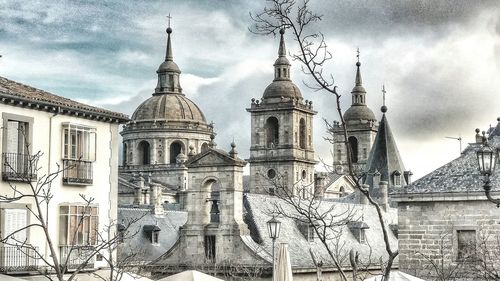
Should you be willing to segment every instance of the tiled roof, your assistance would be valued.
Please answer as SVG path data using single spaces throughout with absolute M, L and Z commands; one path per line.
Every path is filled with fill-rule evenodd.
M 365 230 L 367 244 L 360 243 L 354 235 L 349 229 L 347 225 L 343 225 L 340 229 L 339 246 L 338 250 L 341 262 L 345 267 L 350 267 L 349 258 L 349 251 L 352 249 L 359 252 L 361 257 L 369 257 L 371 252 L 372 264 L 377 265 L 380 257 L 387 258 L 380 225 L 378 219 L 375 208 L 369 205 L 359 205 L 324 201 L 322 207 L 326 210 L 334 206 L 333 212 L 340 213 L 350 210 L 354 211 L 354 217 L 364 222 L 369 228 Z M 292 266 L 298 268 L 313 268 L 314 266 L 309 250 L 315 254 L 317 260 L 321 260 L 325 263 L 325 267 L 330 267 L 329 261 L 331 261 L 322 243 L 317 238 L 312 241 L 308 241 L 301 232 L 296 222 L 290 218 L 278 217 L 281 222 L 281 228 L 280 235 L 276 242 L 279 243 L 283 242 L 288 244 Z M 244 242 L 258 255 L 262 258 L 271 261 L 272 241 L 269 237 L 266 222 L 271 219 L 271 214 L 275 204 L 280 204 L 288 213 L 293 214 L 292 208 L 288 205 L 280 203 L 280 200 L 273 196 L 254 194 L 247 194 L 247 199 L 252 210 L 253 218 L 259 233 L 263 240 L 260 245 L 248 236 L 242 237 Z M 390 209 L 386 216 L 387 228 L 390 224 L 397 223 L 397 213 L 395 209 Z M 393 249 L 397 250 L 397 239 L 389 230 L 390 242 Z M 332 240 L 332 245 L 336 242 Z
M 129 120 L 128 116 L 124 114 L 88 105 L 66 98 L 17 82 L 8 79 L 0 76 L 0 102 L 15 105 L 32 108 L 38 110 L 42 110 L 64 114 L 79 116 L 80 118 L 96 119 L 100 121 L 111 122 L 118 122 L 123 123 Z
M 390 175 L 396 170 L 402 173 L 406 170 L 405 169 L 398 150 L 396 143 L 385 114 L 383 114 L 376 137 L 367 162 L 365 170 L 368 173 L 364 183 L 373 186 L 373 175 L 377 170 L 380 174 L 380 181 L 387 181 L 391 187 Z
M 153 214 L 151 209 L 139 208 L 118 208 L 118 221 L 122 222 L 128 226 L 126 231 L 124 245 L 119 252 L 122 258 L 126 257 L 131 254 L 135 253 L 134 259 L 141 262 L 146 262 L 154 260 L 169 250 L 175 243 L 179 236 L 179 227 L 185 224 L 187 220 L 187 212 L 173 211 L 167 211 L 161 215 L 157 215 Z M 151 226 L 161 229 L 158 236 L 159 244 L 152 244 L 151 239 L 148 235 L 149 231 L 144 231 L 144 226 L 151 228 Z M 130 221 L 134 222 L 129 225 Z
M 395 193 L 403 194 L 424 193 L 441 193 L 472 192 L 483 191 L 482 177 L 478 170 L 478 166 L 476 152 L 481 146 L 481 144 L 472 143 L 463 152 L 461 156 L 455 159 L 416 181 L 403 189 L 395 190 Z M 491 178 L 492 190 L 500 190 L 499 168 L 495 172 Z M 500 143 L 500 137 L 496 136 L 489 143 L 494 147 L 499 147 Z

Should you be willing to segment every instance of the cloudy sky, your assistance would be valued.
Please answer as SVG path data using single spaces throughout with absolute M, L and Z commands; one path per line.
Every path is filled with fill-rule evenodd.
M 125 1 L 20 1 L 0 0 L 0 75 L 64 96 L 131 115 L 136 107 L 153 93 L 156 83 L 156 69 L 164 58 L 166 15 L 172 14 L 174 59 L 182 71 L 181 82 L 185 94 L 199 105 L 208 120 L 215 123 L 219 148 L 228 149 L 233 138 L 242 157 L 249 156 L 250 118 L 246 110 L 252 97 L 259 98 L 273 77 L 273 63 L 277 54 L 278 38 L 255 35 L 247 30 L 253 24 L 248 13 L 261 11 L 266 1 L 227 0 Z M 367 103 L 380 119 L 381 87 L 385 83 L 387 92 L 388 118 L 407 169 L 411 169 L 416 177 L 420 177 L 459 155 L 459 142 L 445 137 L 462 137 L 464 146 L 474 140 L 474 128 L 487 129 L 490 124 L 494 126 L 500 110 L 500 4 L 496 1 L 407 0 L 395 1 L 383 0 L 335 1 L 311 0 L 311 9 L 323 15 L 323 20 L 313 27 L 324 33 L 333 56 L 326 70 L 332 73 L 343 96 L 344 110 L 350 105 L 350 91 L 354 84 L 356 48 L 361 50 L 362 74 L 367 94 Z M 302 91 L 304 98 L 312 100 L 318 113 L 315 123 L 315 144 L 317 154 L 328 162 L 331 146 L 323 140 L 325 129 L 322 119 L 337 120 L 333 97 L 321 92 L 312 92 L 302 83 L 308 79 L 300 72 L 298 63 L 293 63 L 292 78 Z M 288 34 L 288 51 L 296 51 L 296 46 Z

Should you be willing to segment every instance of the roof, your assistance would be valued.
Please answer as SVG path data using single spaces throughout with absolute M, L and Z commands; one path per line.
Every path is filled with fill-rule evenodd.
M 183 94 L 178 93 L 176 94 L 166 94 L 154 95 L 138 106 L 132 116 L 132 120 L 139 121 L 154 121 L 158 120 L 175 121 L 185 121 L 206 124 L 205 116 L 197 105 Z
M 129 120 L 127 115 L 120 113 L 88 105 L 35 88 L 0 76 L 0 102 L 7 104 L 31 108 L 36 110 L 47 111 L 67 115 L 76 116 L 81 118 L 92 119 L 105 122 L 115 122 L 124 123 Z
M 365 226 L 370 226 L 365 231 L 367 242 L 366 244 L 360 243 L 346 225 L 340 227 L 341 233 L 339 239 L 339 244 L 340 262 L 345 266 L 350 267 L 349 258 L 349 251 L 353 249 L 359 252 L 361 257 L 369 257 L 371 252 L 372 263 L 379 264 L 379 257 L 387 258 L 381 229 L 375 209 L 372 205 L 358 205 L 327 201 L 323 201 L 321 207 L 325 210 L 333 207 L 333 212 L 339 214 L 348 210 L 354 210 L 354 217 L 359 219 L 359 224 Z M 291 263 L 294 268 L 313 268 L 314 266 L 312 259 L 309 253 L 309 249 L 313 252 L 317 260 L 321 260 L 325 263 L 325 267 L 333 266 L 327 263 L 331 260 L 322 243 L 317 238 L 310 242 L 301 232 L 297 223 L 292 218 L 277 217 L 281 222 L 281 229 L 279 238 L 276 239 L 276 243 L 287 242 L 290 255 Z M 255 228 L 262 240 L 261 244 L 256 243 L 251 237 L 242 237 L 244 241 L 257 255 L 266 260 L 271 261 L 272 240 L 269 237 L 266 222 L 271 219 L 271 214 L 276 204 L 280 204 L 288 213 L 293 214 L 292 208 L 273 196 L 256 194 L 247 194 L 246 199 L 255 223 Z M 387 228 L 392 223 L 397 223 L 397 210 L 390 208 L 386 215 Z M 389 237 L 392 248 L 397 250 L 397 239 L 392 232 L 389 231 Z
M 302 97 L 301 93 L 299 89 L 292 81 L 288 80 L 278 80 L 274 81 L 268 86 L 266 88 L 263 95 L 264 100 L 270 98 L 275 98 L 288 97 L 297 98 L 301 99 Z
M 126 247 L 121 248 L 119 252 L 121 259 L 132 253 L 138 253 L 134 258 L 136 261 L 146 262 L 154 260 L 167 251 L 176 243 L 179 236 L 179 227 L 185 224 L 187 220 L 187 212 L 175 211 L 166 211 L 164 214 L 158 215 L 153 214 L 151 209 L 129 208 L 118 207 L 118 220 L 128 226 L 126 232 L 124 240 Z M 149 235 L 153 229 L 161 229 L 158 236 L 158 244 L 152 244 Z M 146 232 L 146 228 L 151 230 Z
M 484 192 L 483 187 L 482 177 L 478 169 L 476 152 L 482 145 L 477 143 L 472 143 L 463 151 L 461 156 L 440 167 L 401 190 L 394 192 L 399 194 L 436 193 L 445 193 Z M 494 173 L 491 177 L 492 190 L 500 191 L 499 169 L 496 169 Z M 495 147 L 499 147 L 500 143 L 500 137 L 496 136 L 491 139 L 489 144 Z
M 398 171 L 401 173 L 405 170 L 404 165 L 398 150 L 396 143 L 385 114 L 383 114 L 371 151 L 365 168 L 367 175 L 363 183 L 373 186 L 373 178 L 376 171 L 380 172 L 380 181 L 387 181 L 391 187 L 390 177 L 393 172 Z M 404 183 L 404 179 L 400 182 Z
M 376 118 L 372 110 L 365 105 L 357 104 L 358 105 L 353 105 L 348 109 L 345 112 L 343 116 L 345 121 L 362 120 L 371 120 L 375 121 L 377 119 Z

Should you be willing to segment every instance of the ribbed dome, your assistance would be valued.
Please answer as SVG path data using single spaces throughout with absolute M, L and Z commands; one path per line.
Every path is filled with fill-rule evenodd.
M 154 95 L 141 104 L 132 115 L 131 119 L 135 121 L 157 119 L 155 120 L 184 121 L 192 121 L 206 123 L 206 120 L 203 114 L 196 104 L 182 94 L 163 94 L 161 95 Z
M 295 84 L 289 80 L 274 80 L 265 90 L 263 96 L 264 100 L 266 98 L 278 98 L 283 97 L 302 98 L 301 92 Z
M 344 113 L 344 117 L 343 115 L 345 121 L 360 120 L 371 120 L 375 121 L 376 119 L 374 114 L 372 110 L 365 105 L 353 105 Z

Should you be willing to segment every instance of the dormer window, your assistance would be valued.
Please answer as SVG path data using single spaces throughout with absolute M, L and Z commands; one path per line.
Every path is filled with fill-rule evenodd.
M 143 228 L 143 230 L 147 237 L 148 237 L 152 244 L 159 244 L 159 234 L 161 230 L 157 225 L 144 225 Z
M 312 242 L 314 241 L 315 235 L 315 229 L 314 225 L 304 222 L 296 221 L 297 227 L 299 231 L 307 241 Z
M 405 171 L 404 173 L 404 177 L 407 185 L 410 185 L 412 183 L 411 178 L 411 176 L 414 174 L 410 171 Z
M 396 170 L 393 174 L 393 181 L 395 186 L 401 186 L 401 174 L 400 172 Z
M 347 224 L 347 225 L 349 229 L 351 232 L 359 242 L 360 243 L 366 243 L 366 229 L 369 229 L 369 227 L 365 222 L 361 221 L 352 221 Z

